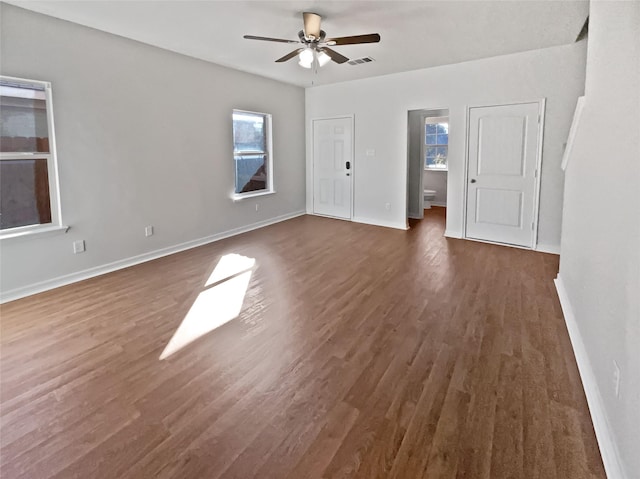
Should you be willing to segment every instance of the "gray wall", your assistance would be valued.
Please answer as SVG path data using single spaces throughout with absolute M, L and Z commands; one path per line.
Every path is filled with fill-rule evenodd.
M 424 112 L 421 110 L 408 111 L 408 163 L 407 176 L 407 213 L 409 218 L 422 218 L 424 213 L 423 209 L 422 188 L 422 180 L 421 176 L 424 169 L 421 158 L 421 131 Z
M 0 3 L 1 13 L 1 72 L 5 75 L 52 82 L 63 222 L 71 227 L 69 233 L 23 239 L 3 240 L 0 260 L 1 286 L 3 293 L 136 256 L 304 210 L 305 167 L 304 158 L 304 89 L 203 62 L 123 38 Z M 231 114 L 234 108 L 273 114 L 274 183 L 277 194 L 236 202 L 231 201 L 234 182 Z M 72 240 L 86 239 L 86 253 L 72 254 Z M 144 225 L 154 225 L 155 236 L 144 238 Z
M 564 285 L 597 386 L 614 441 L 628 479 L 640 477 L 640 344 L 640 2 L 596 2 L 591 4 L 584 108 L 566 173 L 559 282 Z M 614 393 L 613 360 L 619 365 L 621 377 L 619 398 Z M 603 141 L 602 131 L 608 132 Z
M 425 109 L 413 110 L 408 112 L 408 185 L 407 202 L 408 216 L 412 218 L 423 218 L 423 189 L 431 189 L 436 191 L 436 197 L 432 203 L 442 206 L 446 206 L 447 184 L 447 173 L 438 171 L 428 171 L 424 169 L 424 161 L 422 157 L 422 135 L 425 117 L 439 117 L 448 116 L 448 109 L 442 109 L 434 110 Z

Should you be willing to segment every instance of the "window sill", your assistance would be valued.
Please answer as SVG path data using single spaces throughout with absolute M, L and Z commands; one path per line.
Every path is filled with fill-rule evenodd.
M 0 234 L 0 241 L 11 240 L 20 238 L 25 239 L 29 238 L 47 236 L 60 233 L 67 233 L 71 226 L 52 226 L 50 227 L 46 227 L 12 233 Z
M 245 199 L 247 199 L 274 194 L 277 192 L 274 190 L 270 190 L 268 191 L 262 191 L 254 193 L 248 193 L 240 195 L 236 195 L 234 194 L 231 199 L 235 202 L 241 201 Z
M 448 168 L 424 168 L 425 171 L 430 171 L 444 172 L 448 172 Z

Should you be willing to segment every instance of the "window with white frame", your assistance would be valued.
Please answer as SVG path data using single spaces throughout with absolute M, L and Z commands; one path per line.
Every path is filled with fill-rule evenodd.
M 51 106 L 51 85 L 46 82 L 36 81 L 0 76 L 0 237 L 23 232 L 35 231 L 54 226 L 60 226 L 60 215 L 53 121 Z
M 240 197 L 263 193 L 273 192 L 271 138 L 271 114 L 259 113 L 237 110 L 233 110 L 233 119 L 234 156 L 235 178 L 235 196 Z
M 423 157 L 425 161 L 425 169 L 438 170 L 447 170 L 448 144 L 448 132 L 449 134 L 448 118 L 444 117 L 428 117 L 425 119 L 424 132 L 424 153 Z

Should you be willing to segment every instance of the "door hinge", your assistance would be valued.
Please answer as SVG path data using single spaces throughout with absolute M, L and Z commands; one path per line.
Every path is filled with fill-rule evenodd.
M 538 176 L 538 171 L 536 168 L 535 173 L 535 178 L 539 177 Z
M 535 224 L 533 221 L 531 224 L 531 230 L 534 231 L 535 229 Z
M 541 120 L 541 116 L 539 113 L 537 119 L 538 124 L 540 124 Z

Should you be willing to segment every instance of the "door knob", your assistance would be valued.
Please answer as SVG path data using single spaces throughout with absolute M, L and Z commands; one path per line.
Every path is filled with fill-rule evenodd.
M 345 167 L 346 165 L 346 169 L 349 170 L 351 167 L 350 161 L 347 161 Z
M 476 179 L 472 179 L 471 178 L 470 183 L 476 183 Z

